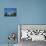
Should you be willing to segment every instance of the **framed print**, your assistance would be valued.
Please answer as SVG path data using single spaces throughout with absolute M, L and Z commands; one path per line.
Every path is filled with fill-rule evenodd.
M 4 8 L 4 16 L 9 17 L 15 17 L 17 14 L 17 9 L 15 8 Z

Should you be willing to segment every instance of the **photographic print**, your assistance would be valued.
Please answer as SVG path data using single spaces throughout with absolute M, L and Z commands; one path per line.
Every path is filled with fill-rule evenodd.
M 16 10 L 16 8 L 4 8 L 4 16 L 9 16 L 7 17 L 16 16 L 17 15 Z

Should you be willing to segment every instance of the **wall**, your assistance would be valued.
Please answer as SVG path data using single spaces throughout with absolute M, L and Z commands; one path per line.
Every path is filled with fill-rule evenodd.
M 1 39 L 0 37 L 0 43 L 7 43 L 8 42 L 7 37 L 9 33 L 9 32 L 13 31 L 11 32 L 17 32 L 17 24 L 46 24 L 46 0 L 0 0 L 0 35 Z M 10 7 L 17 8 L 17 16 L 15 17 L 5 17 L 3 16 L 4 12 L 4 10 L 2 9 L 7 8 L 12 8 Z
M 45 21 L 46 17 L 46 0 L 24 0 L 26 1 L 21 1 L 22 3 L 22 8 L 21 6 L 22 12 L 19 18 L 20 18 L 20 23 L 23 24 L 46 24 L 46 19 Z
M 1 0 L 0 3 L 0 44 L 7 44 L 8 42 L 8 34 L 11 32 L 16 32 L 16 35 L 18 31 L 17 30 L 17 24 L 19 23 L 18 19 L 18 15 L 15 17 L 4 17 L 4 8 L 12 8 L 10 7 L 15 8 L 16 8 L 15 3 L 17 5 L 14 1 L 10 0 Z M 16 41 L 17 43 L 17 40 Z

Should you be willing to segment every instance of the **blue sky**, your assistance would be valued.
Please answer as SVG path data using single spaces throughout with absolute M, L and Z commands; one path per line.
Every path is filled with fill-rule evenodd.
M 4 8 L 4 12 L 10 13 L 8 12 L 15 11 L 16 13 L 16 8 Z

